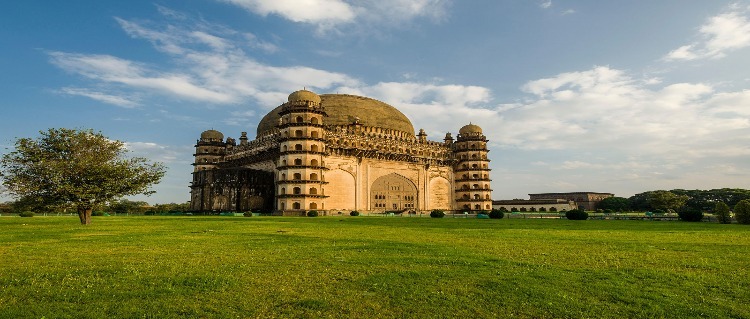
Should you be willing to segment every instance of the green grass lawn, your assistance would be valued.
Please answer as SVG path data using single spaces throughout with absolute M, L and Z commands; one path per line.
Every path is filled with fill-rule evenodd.
M 491 318 L 506 317 L 529 318 L 697 318 L 750 318 L 750 226 L 732 224 L 637 221 L 583 221 L 523 219 L 500 220 L 411 218 L 405 217 L 344 217 L 294 218 L 272 217 L 95 217 L 91 226 L 81 226 L 77 217 L 0 217 L 0 318 L 252 318 L 256 317 L 295 318 Z

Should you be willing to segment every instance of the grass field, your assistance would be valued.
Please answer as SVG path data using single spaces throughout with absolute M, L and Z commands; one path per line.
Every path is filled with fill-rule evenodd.
M 736 224 L 636 221 L 582 221 L 526 219 L 496 220 L 389 217 L 334 217 L 312 218 L 254 217 L 95 217 L 91 226 L 81 226 L 77 217 L 0 217 L 0 318 L 320 318 L 504 318 L 654 318 L 750 318 L 750 227 Z

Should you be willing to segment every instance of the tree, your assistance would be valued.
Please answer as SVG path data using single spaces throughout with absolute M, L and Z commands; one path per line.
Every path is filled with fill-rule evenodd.
M 719 222 L 723 224 L 727 224 L 731 223 L 730 209 L 728 205 L 726 203 L 722 202 L 718 202 L 715 206 L 714 211 L 715 216 L 718 218 Z
M 673 193 L 669 191 L 660 190 L 658 191 L 654 191 L 648 194 L 648 198 L 647 198 L 649 205 L 655 209 L 667 211 L 671 210 L 675 211 L 680 209 L 687 201 L 690 198 L 686 195 L 678 195 Z
M 20 198 L 30 200 L 46 207 L 57 205 L 71 206 L 76 209 L 82 224 L 90 224 L 92 210 L 95 205 L 101 205 L 123 196 L 142 194 L 150 195 L 154 192 L 149 189 L 152 184 L 158 183 L 164 174 L 164 166 L 160 163 L 150 163 L 147 159 L 138 157 L 126 158 L 127 150 L 123 142 L 109 139 L 100 133 L 91 130 L 57 129 L 52 128 L 46 131 L 40 131 L 41 136 L 35 139 L 29 138 L 20 138 L 15 141 L 15 150 L 4 155 L 0 160 L 0 176 L 4 185 L 9 193 Z
M 119 199 L 121 200 L 110 203 L 109 208 L 111 211 L 117 214 L 132 214 L 139 213 L 143 212 L 144 208 L 148 206 L 148 203 L 143 201 L 133 201 L 126 199 Z
M 745 224 L 750 224 L 750 200 L 742 200 L 735 205 L 733 211 L 735 215 L 735 219 L 736 219 L 738 223 Z
M 620 212 L 628 210 L 629 206 L 629 202 L 628 199 L 621 197 L 609 197 L 600 201 L 597 206 L 598 209 L 607 210 L 607 209 Z

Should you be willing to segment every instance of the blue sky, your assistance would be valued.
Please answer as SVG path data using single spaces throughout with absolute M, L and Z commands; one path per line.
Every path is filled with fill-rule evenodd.
M 528 193 L 582 191 L 611 192 L 624 197 L 652 189 L 750 187 L 750 1 L 689 0 L 631 1 L 495 0 L 286 0 L 82 1 L 24 0 L 5 4 L 0 16 L 0 105 L 1 109 L 0 152 L 7 152 L 16 137 L 32 137 L 49 127 L 92 128 L 126 143 L 133 154 L 166 163 L 169 172 L 151 197 L 137 197 L 152 203 L 187 202 L 193 147 L 201 132 L 212 128 L 236 139 L 243 130 L 253 137 L 260 118 L 285 100 L 288 94 L 304 87 L 319 93 L 348 93 L 374 97 L 397 107 L 434 141 L 470 122 L 480 125 L 489 137 L 494 199 L 527 198 Z

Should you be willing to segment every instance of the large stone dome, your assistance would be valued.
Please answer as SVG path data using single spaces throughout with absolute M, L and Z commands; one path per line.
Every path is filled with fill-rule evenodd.
M 212 130 L 207 130 L 201 133 L 201 139 L 203 140 L 207 140 L 222 141 L 224 136 L 221 132 L 211 129 Z
M 323 120 L 325 125 L 344 125 L 351 124 L 358 118 L 360 124 L 367 126 L 377 127 L 394 130 L 407 133 L 408 135 L 413 136 L 415 131 L 413 126 L 409 119 L 402 113 L 394 107 L 383 102 L 370 98 L 352 95 L 342 94 L 323 94 L 319 96 L 321 100 L 321 104 L 325 109 L 328 116 Z M 262 118 L 258 125 L 257 132 L 258 137 L 275 128 L 278 123 L 280 117 L 278 114 L 281 110 L 281 105 L 272 110 Z M 302 93 L 308 96 L 307 91 Z M 293 98 L 290 94 L 290 100 Z
M 464 126 L 459 130 L 459 134 L 464 135 L 468 135 L 477 134 L 481 135 L 482 131 L 481 127 L 478 126 L 470 123 L 470 124 Z

